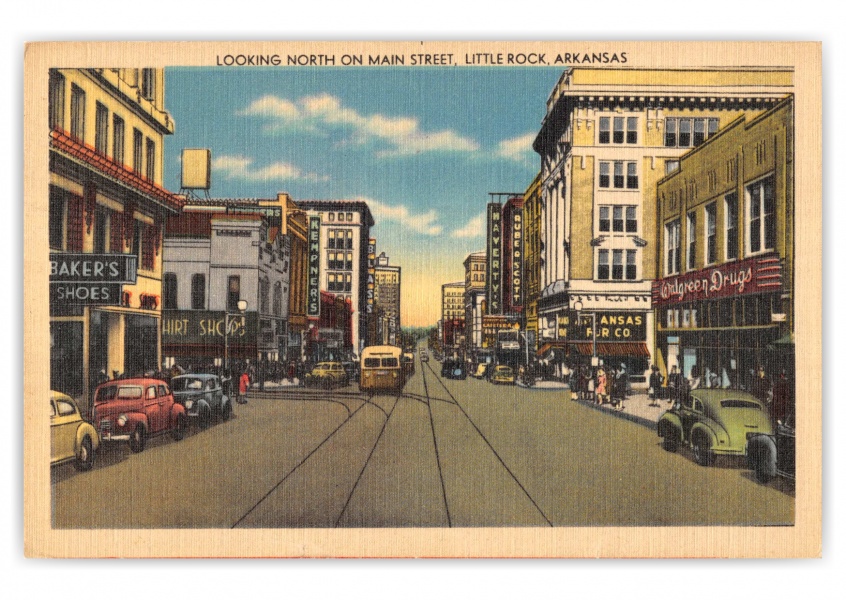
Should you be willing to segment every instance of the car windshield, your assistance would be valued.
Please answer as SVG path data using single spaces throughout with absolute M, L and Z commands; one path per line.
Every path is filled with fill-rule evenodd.
M 316 367 L 316 369 L 327 370 L 331 369 L 331 364 L 329 363 L 319 363 Z
M 184 391 L 203 390 L 203 380 L 198 378 L 174 378 L 171 383 L 172 390 L 178 392 Z
M 497 367 L 497 372 L 501 374 L 509 374 L 511 373 L 511 369 L 510 367 L 506 367 L 502 366 L 504 367 Z
M 720 406 L 723 408 L 744 408 L 760 410 L 761 409 L 760 405 L 754 402 L 746 400 L 734 399 L 729 399 L 720 401 Z
M 142 386 L 132 385 L 113 385 L 103 387 L 98 391 L 97 398 L 98 402 L 106 401 L 116 399 L 137 399 L 142 397 L 143 390 Z

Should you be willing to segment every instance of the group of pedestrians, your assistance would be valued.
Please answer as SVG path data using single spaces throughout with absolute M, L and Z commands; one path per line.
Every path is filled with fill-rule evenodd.
M 611 404 L 614 409 L 620 411 L 625 410 L 625 401 L 629 393 L 629 378 L 626 363 L 621 363 L 617 366 L 605 366 L 604 361 L 600 360 L 596 370 L 588 365 L 577 366 L 570 373 L 570 387 L 572 395 L 572 399 L 593 402 L 598 405 Z

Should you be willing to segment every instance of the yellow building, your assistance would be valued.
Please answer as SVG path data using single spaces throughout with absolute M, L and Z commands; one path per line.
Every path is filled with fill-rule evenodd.
M 485 291 L 486 287 L 486 276 L 487 264 L 486 253 L 482 251 L 469 254 L 464 261 L 465 275 L 464 305 L 465 341 L 465 352 L 471 353 L 481 348 L 483 340 L 482 335 L 482 317 L 487 311 Z
M 51 387 L 82 399 L 86 406 L 93 385 L 105 374 L 136 374 L 160 369 L 162 241 L 164 224 L 168 216 L 179 213 L 182 201 L 162 187 L 164 136 L 174 132 L 174 122 L 164 108 L 164 72 L 160 69 L 54 69 L 49 72 L 49 140 L 50 156 L 49 241 L 51 257 Z
M 536 351 L 538 336 L 538 302 L 540 295 L 541 258 L 542 258 L 540 242 L 541 228 L 541 209 L 540 174 L 538 174 L 527 189 L 524 195 L 525 243 L 524 250 L 525 254 L 524 261 L 526 293 L 525 300 L 525 329 L 529 338 L 535 341 L 529 351 Z
M 461 345 L 465 337 L 465 319 L 464 304 L 465 282 L 455 282 L 442 285 L 442 302 L 441 325 L 442 336 L 441 341 L 445 348 L 452 348 Z
M 543 250 L 538 312 L 541 348 L 561 347 L 563 351 L 554 354 L 571 362 L 591 357 L 595 339 L 598 357 L 611 364 L 626 363 L 633 380 L 642 382 L 655 353 L 654 328 L 650 284 L 658 275 L 655 250 L 658 240 L 655 199 L 657 182 L 677 167 L 680 156 L 700 145 L 741 116 L 754 117 L 773 107 L 792 90 L 793 72 L 783 69 L 723 69 L 671 70 L 575 68 L 565 71 L 547 101 L 547 113 L 533 147 L 541 155 L 541 243 Z
M 375 276 L 374 305 L 381 310 L 382 318 L 379 328 L 379 336 L 382 344 L 401 345 L 401 267 L 389 264 L 389 258 L 383 252 L 376 257 Z
M 661 277 L 653 283 L 653 298 L 657 319 L 657 362 L 668 369 L 676 365 L 686 378 L 695 370 L 705 383 L 750 388 L 750 373 L 762 364 L 771 375 L 784 371 L 792 378 L 794 213 L 793 148 L 793 101 L 791 96 L 757 118 L 738 117 L 707 142 L 682 157 L 678 169 L 657 183 L 659 236 L 656 255 Z

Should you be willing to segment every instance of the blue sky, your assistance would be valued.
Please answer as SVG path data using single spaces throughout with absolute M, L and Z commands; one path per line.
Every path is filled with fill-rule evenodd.
M 211 195 L 215 197 L 272 197 L 285 190 L 295 199 L 363 199 L 369 203 L 376 222 L 377 253 L 384 251 L 403 270 L 402 307 L 404 325 L 433 325 L 440 316 L 440 284 L 463 279 L 463 259 L 471 252 L 484 249 L 482 216 L 489 192 L 525 190 L 538 170 L 540 160 L 530 147 L 545 112 L 545 101 L 562 71 L 558 68 L 388 67 L 378 68 L 175 68 L 166 70 L 166 106 L 176 122 L 176 133 L 166 139 L 165 186 L 178 191 L 181 148 L 211 148 L 213 165 Z

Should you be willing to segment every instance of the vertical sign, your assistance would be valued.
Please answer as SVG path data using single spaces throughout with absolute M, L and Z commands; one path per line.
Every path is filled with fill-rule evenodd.
M 321 221 L 319 216 L 312 216 L 309 218 L 308 241 L 308 260 L 307 315 L 310 317 L 320 317 L 320 225 Z
M 524 240 L 523 235 L 523 208 L 515 208 L 512 213 L 511 250 L 511 271 L 509 274 L 511 285 L 511 308 L 521 308 L 523 304 L 523 244 Z
M 367 275 L 366 298 L 366 314 L 372 314 L 373 310 L 375 290 L 375 281 L 376 239 L 370 238 L 368 242 L 367 253 Z
M 488 203 L 487 208 L 487 258 L 486 291 L 488 314 L 502 314 L 502 236 L 501 203 Z

